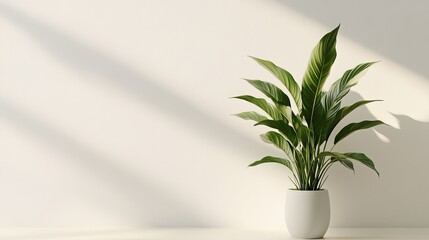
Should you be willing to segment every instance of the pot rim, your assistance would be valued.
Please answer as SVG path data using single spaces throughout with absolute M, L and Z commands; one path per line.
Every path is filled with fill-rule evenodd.
M 328 189 L 311 190 L 301 190 L 290 188 L 289 187 L 288 191 L 301 192 L 319 192 L 328 191 Z

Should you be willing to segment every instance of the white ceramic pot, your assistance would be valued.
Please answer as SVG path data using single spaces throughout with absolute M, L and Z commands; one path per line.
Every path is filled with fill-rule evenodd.
M 285 214 L 286 220 L 286 224 L 290 234 L 294 237 L 299 238 L 322 238 L 328 229 L 330 220 L 330 204 L 328 190 L 308 191 L 302 191 L 289 189 L 287 193 L 286 202 L 286 209 Z

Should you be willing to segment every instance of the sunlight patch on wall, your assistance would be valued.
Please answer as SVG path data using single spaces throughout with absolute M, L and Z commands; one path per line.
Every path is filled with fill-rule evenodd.
M 387 143 L 391 142 L 391 140 L 387 137 L 376 130 L 374 129 L 371 130 L 376 134 L 376 135 L 382 142 Z

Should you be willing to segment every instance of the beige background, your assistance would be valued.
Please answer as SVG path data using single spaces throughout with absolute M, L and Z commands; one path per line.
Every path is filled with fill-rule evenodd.
M 337 48 L 339 53 L 329 84 L 346 70 L 364 61 L 383 60 L 370 70 L 346 101 L 351 102 L 362 98 L 385 100 L 361 109 L 349 117 L 349 121 L 377 117 L 392 125 L 358 133 L 344 141 L 337 150 L 363 151 L 373 158 L 381 174 L 380 179 L 368 169 L 358 165 L 355 174 L 340 166 L 333 167 L 326 185 L 331 194 L 332 212 L 331 227 L 429 227 L 429 200 L 427 171 L 429 167 L 427 137 L 429 133 L 429 69 L 427 65 L 429 34 L 427 27 L 428 18 L 425 1 L 297 1 L 220 0 L 216 1 L 72 1 L 42 0 L 37 1 L 0 1 L 0 227 L 48 227 L 127 226 L 150 227 L 245 227 L 256 228 L 283 227 L 285 191 L 290 185 L 285 168 L 270 165 L 250 169 L 245 166 L 266 154 L 279 154 L 276 150 L 263 144 L 257 136 L 266 129 L 252 127 L 250 123 L 230 116 L 230 114 L 252 109 L 251 105 L 227 98 L 236 95 L 257 92 L 239 78 L 258 78 L 275 81 L 271 76 L 246 56 L 251 55 L 269 59 L 288 69 L 300 82 L 311 50 L 322 35 L 342 23 Z

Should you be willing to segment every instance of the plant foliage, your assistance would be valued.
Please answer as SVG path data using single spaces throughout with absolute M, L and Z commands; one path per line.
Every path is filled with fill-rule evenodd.
M 287 90 L 287 94 L 274 84 L 265 81 L 244 79 L 250 84 L 264 94 L 269 99 L 258 98 L 248 95 L 234 97 L 253 104 L 264 111 L 266 115 L 255 112 L 243 112 L 235 115 L 246 120 L 252 120 L 256 122 L 255 126 L 264 125 L 274 130 L 261 135 L 262 140 L 277 147 L 286 154 L 282 157 L 267 156 L 249 165 L 254 166 L 265 163 L 278 163 L 287 167 L 292 173 L 291 180 L 298 190 L 320 190 L 327 178 L 327 171 L 333 164 L 337 162 L 354 171 L 354 161 L 359 162 L 372 169 L 379 175 L 372 160 L 362 153 L 353 152 L 345 153 L 333 152 L 332 150 L 339 141 L 356 131 L 370 128 L 384 123 L 378 120 L 368 120 L 349 124 L 344 127 L 336 134 L 330 151 L 326 150 L 331 134 L 340 121 L 351 112 L 361 106 L 378 100 L 367 100 L 359 101 L 349 106 L 341 106 L 342 100 L 365 73 L 374 62 L 364 63 L 346 71 L 341 78 L 334 82 L 327 91 L 322 90 L 337 55 L 336 50 L 336 39 L 339 30 L 339 26 L 322 37 L 313 50 L 300 88 L 292 75 L 286 70 L 267 60 L 252 57 L 256 62 L 274 75 Z

